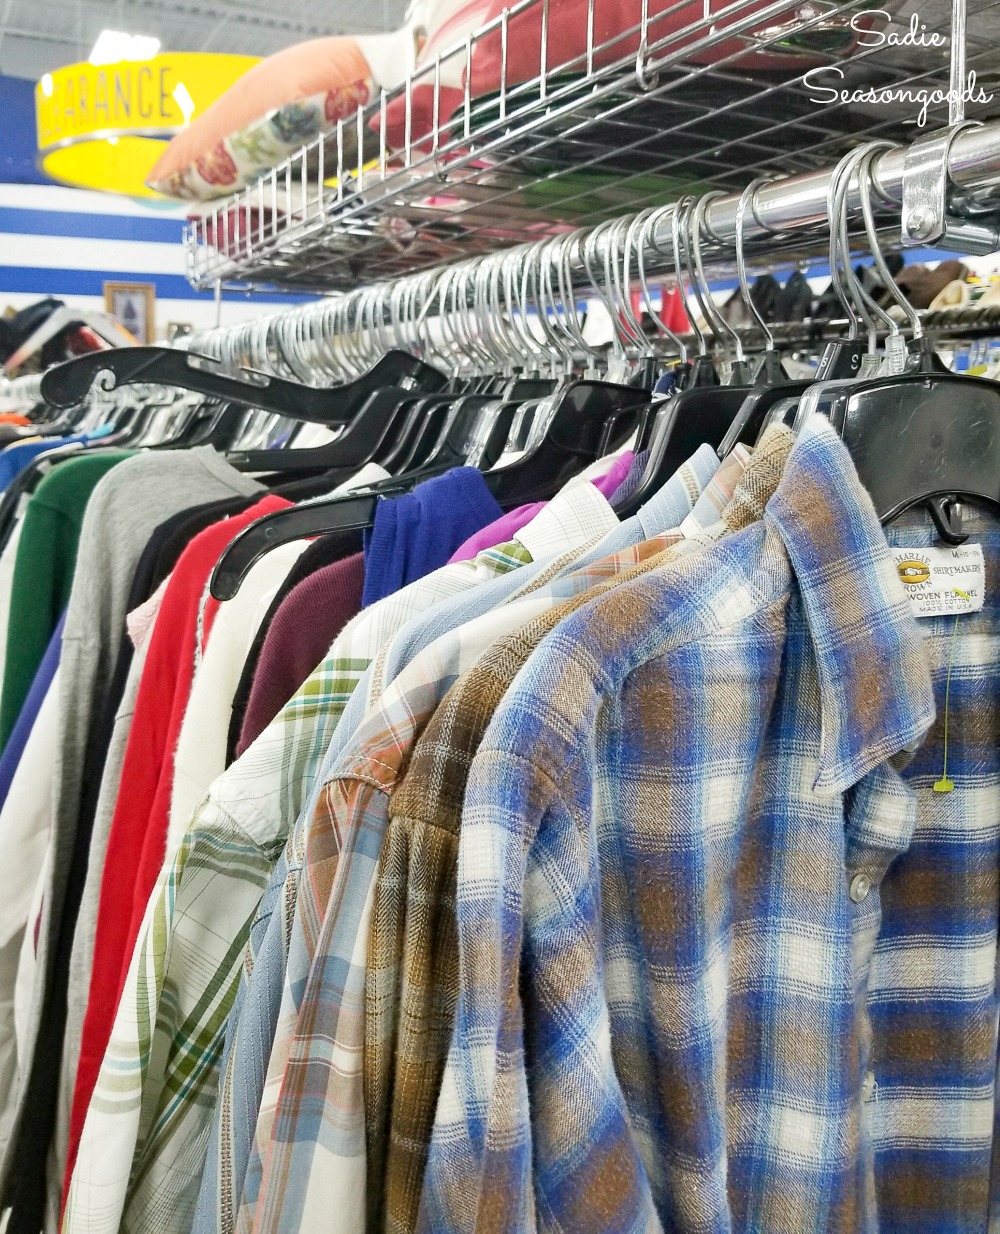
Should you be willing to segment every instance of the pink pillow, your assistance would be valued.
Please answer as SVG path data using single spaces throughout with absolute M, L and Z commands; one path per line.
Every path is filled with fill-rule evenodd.
M 188 127 L 174 137 L 146 181 L 150 188 L 171 197 L 202 201 L 224 196 L 246 186 L 319 135 L 335 128 L 338 120 L 353 120 L 358 107 L 372 101 L 381 86 L 389 89 L 403 81 L 414 59 L 414 39 L 409 30 L 383 35 L 326 37 L 286 48 L 255 65 Z

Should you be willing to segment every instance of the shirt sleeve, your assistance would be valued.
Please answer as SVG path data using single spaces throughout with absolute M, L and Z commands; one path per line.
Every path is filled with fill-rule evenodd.
M 487 1230 L 520 1234 L 543 1225 L 636 1233 L 659 1228 L 644 1170 L 629 1126 L 614 1069 L 600 950 L 599 891 L 589 827 L 551 787 L 551 795 L 522 761 L 489 750 L 478 755 L 467 792 L 460 839 L 457 907 L 460 943 L 460 987 L 455 1026 L 433 1131 L 418 1225 L 421 1234 Z M 599 1221 L 592 1217 L 595 1203 L 604 1210 Z M 522 1001 L 522 990 L 530 990 L 530 1007 Z

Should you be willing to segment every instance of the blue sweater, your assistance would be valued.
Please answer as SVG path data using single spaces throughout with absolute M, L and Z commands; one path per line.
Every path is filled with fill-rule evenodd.
M 362 605 L 366 607 L 444 565 L 465 540 L 501 516 L 502 510 L 490 492 L 480 472 L 473 467 L 461 467 L 418 485 L 412 493 L 378 501 L 373 529 L 365 533 L 365 576 Z

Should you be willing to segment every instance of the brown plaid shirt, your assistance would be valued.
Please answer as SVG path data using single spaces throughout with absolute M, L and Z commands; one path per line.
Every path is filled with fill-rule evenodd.
M 452 1030 L 458 987 L 458 943 L 455 912 L 458 843 L 464 792 L 469 769 L 490 720 L 515 676 L 545 636 L 567 616 L 599 594 L 760 519 L 780 480 L 794 437 L 778 425 L 764 438 L 718 523 L 598 586 L 569 599 L 496 643 L 449 691 L 416 744 L 405 776 L 390 799 L 388 831 L 381 850 L 367 960 L 365 1052 L 364 1067 L 369 1209 L 368 1230 L 400 1234 L 415 1230 L 430 1137 Z

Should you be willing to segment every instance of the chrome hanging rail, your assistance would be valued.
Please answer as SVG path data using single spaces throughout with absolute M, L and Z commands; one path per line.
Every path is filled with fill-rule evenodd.
M 533 269 L 556 271 L 560 290 L 585 288 L 625 231 L 641 238 L 644 273 L 653 276 L 676 271 L 672 250 L 673 208 L 668 205 L 608 223 L 382 283 L 230 327 L 214 329 L 185 340 L 186 346 L 236 367 L 241 364 L 313 382 L 332 383 L 360 370 L 381 350 L 394 346 L 435 354 L 428 320 L 447 316 L 452 342 L 492 337 L 499 344 L 520 341 L 523 351 L 532 346 L 523 324 L 530 309 L 549 316 L 554 302 L 542 303 Z M 953 251 L 983 254 L 1000 249 L 1000 122 L 977 125 L 968 123 L 877 154 L 870 166 L 879 223 L 897 232 L 906 244 L 938 244 Z M 752 256 L 802 253 L 825 234 L 834 168 L 759 183 L 748 195 L 742 226 L 744 249 Z M 708 262 L 730 262 L 733 257 L 742 192 L 707 198 L 702 213 L 702 249 Z M 861 200 L 856 176 L 847 190 L 850 209 L 857 210 Z M 645 218 L 647 226 L 629 228 L 628 223 Z M 571 337 L 569 328 L 548 339 Z

